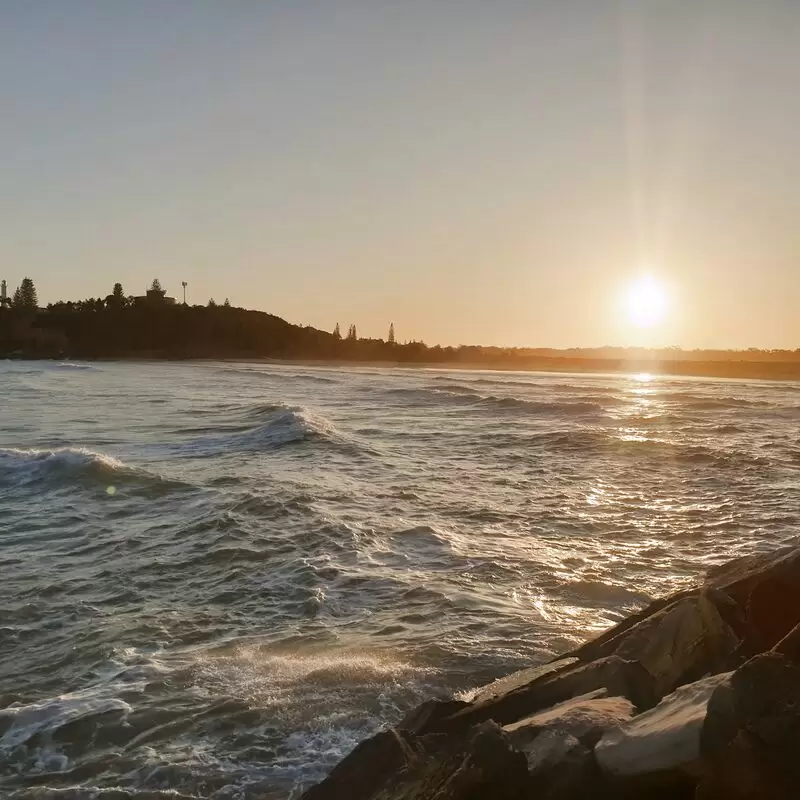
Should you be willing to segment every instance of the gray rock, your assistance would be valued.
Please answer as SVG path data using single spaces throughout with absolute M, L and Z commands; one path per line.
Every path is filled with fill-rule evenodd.
M 780 653 L 767 653 L 751 659 L 715 690 L 708 705 L 708 712 L 702 730 L 700 748 L 706 772 L 698 788 L 698 797 L 706 800 L 795 800 L 800 794 L 800 668 Z
M 625 632 L 620 638 L 614 654 L 623 658 L 639 661 L 654 677 L 656 696 L 663 697 L 681 685 L 698 679 L 705 675 L 730 669 L 732 658 L 739 644 L 739 640 L 721 616 L 715 603 L 703 592 L 697 596 L 679 600 Z
M 709 571 L 706 581 L 707 586 L 727 593 L 745 613 L 745 625 L 742 634 L 745 638 L 748 652 L 759 653 L 771 648 L 800 622 L 800 539 L 783 548 L 769 553 L 737 559 Z
M 692 684 L 682 686 L 661 701 L 656 707 L 605 733 L 595 747 L 595 755 L 602 771 L 614 779 L 669 778 L 676 773 L 696 776 L 700 771 L 700 746 L 701 732 L 712 693 L 731 678 L 729 672 L 705 678 Z
M 308 789 L 303 795 L 303 800 L 339 800 L 346 797 L 350 800 L 368 800 L 376 795 L 395 773 L 406 770 L 419 761 L 422 755 L 422 748 L 416 737 L 402 730 L 389 729 L 361 742 L 337 765 L 326 779 Z
M 439 720 L 427 729 L 438 732 L 458 733 L 487 720 L 492 720 L 501 725 L 507 725 L 572 698 L 600 689 L 606 689 L 609 695 L 625 697 L 639 708 L 649 708 L 655 701 L 652 675 L 638 663 L 613 656 L 587 664 L 574 663 L 544 675 L 501 694 L 483 694 L 483 699 L 475 701 L 451 716 Z
M 504 727 L 510 738 L 511 742 L 521 750 L 526 751 L 527 743 L 534 739 L 538 740 L 547 732 L 558 732 L 567 734 L 583 745 L 593 747 L 606 731 L 619 726 L 630 720 L 636 712 L 632 703 L 624 697 L 607 697 L 607 689 L 600 689 L 590 693 L 570 699 L 551 708 L 537 713 Z
M 505 733 L 493 723 L 486 723 L 469 732 L 468 736 L 445 740 L 445 744 L 431 750 L 428 756 L 418 762 L 412 767 L 397 774 L 374 796 L 374 800 L 482 800 L 489 797 L 498 800 L 531 800 L 530 783 L 525 756 L 511 746 Z M 340 794 L 337 800 L 350 800 L 351 794 Z

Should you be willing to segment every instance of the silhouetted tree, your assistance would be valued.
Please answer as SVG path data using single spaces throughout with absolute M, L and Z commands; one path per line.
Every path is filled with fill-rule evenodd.
M 124 294 L 122 284 L 118 282 L 113 285 L 112 294 L 106 298 L 106 306 L 117 310 L 125 308 L 127 304 L 126 298 Z
M 229 299 L 226 297 L 223 304 L 223 307 L 228 308 L 232 307 L 231 306 Z
M 158 278 L 155 278 L 152 282 L 150 290 L 157 292 L 161 294 L 165 294 L 165 290 L 163 290 L 162 286 Z
M 34 310 L 38 308 L 38 299 L 36 290 L 33 281 L 29 277 L 25 277 L 15 291 L 12 300 L 12 308 L 19 309 Z
M 347 340 L 352 341 L 356 341 L 358 337 L 357 336 L 357 332 L 355 324 L 351 324 L 348 331 Z
M 395 336 L 395 331 L 393 322 L 390 324 L 388 336 L 388 340 L 387 340 L 390 345 L 394 345 L 396 343 Z
M 333 331 L 333 335 L 334 339 L 339 340 L 342 338 L 339 323 L 337 322 Z
M 207 305 L 212 308 L 217 306 L 217 304 L 214 299 L 213 297 L 211 298 L 210 298 Z

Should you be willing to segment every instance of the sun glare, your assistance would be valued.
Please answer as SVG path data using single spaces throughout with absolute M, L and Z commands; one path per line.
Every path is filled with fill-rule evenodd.
M 656 326 L 663 322 L 666 316 L 668 308 L 668 296 L 663 284 L 651 276 L 642 276 L 629 285 L 625 297 L 625 305 L 629 322 L 638 327 L 647 328 Z

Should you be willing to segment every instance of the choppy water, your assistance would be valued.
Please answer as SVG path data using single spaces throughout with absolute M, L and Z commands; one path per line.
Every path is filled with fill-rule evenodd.
M 120 787 L 141 798 L 184 796 L 284 798 L 320 776 L 357 741 L 433 692 L 459 692 L 563 650 L 658 595 L 673 590 L 713 563 L 775 545 L 800 533 L 800 385 L 623 377 L 356 369 L 318 369 L 242 364 L 72 364 L 5 362 L 0 374 L 0 795 L 21 798 L 89 797 L 102 788 Z

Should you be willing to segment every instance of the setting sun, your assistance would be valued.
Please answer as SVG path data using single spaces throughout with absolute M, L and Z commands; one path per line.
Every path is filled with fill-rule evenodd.
M 662 323 L 666 316 L 669 304 L 667 291 L 661 282 L 651 276 L 644 276 L 635 280 L 628 288 L 625 295 L 625 306 L 629 323 L 641 328 L 649 328 L 654 327 Z

